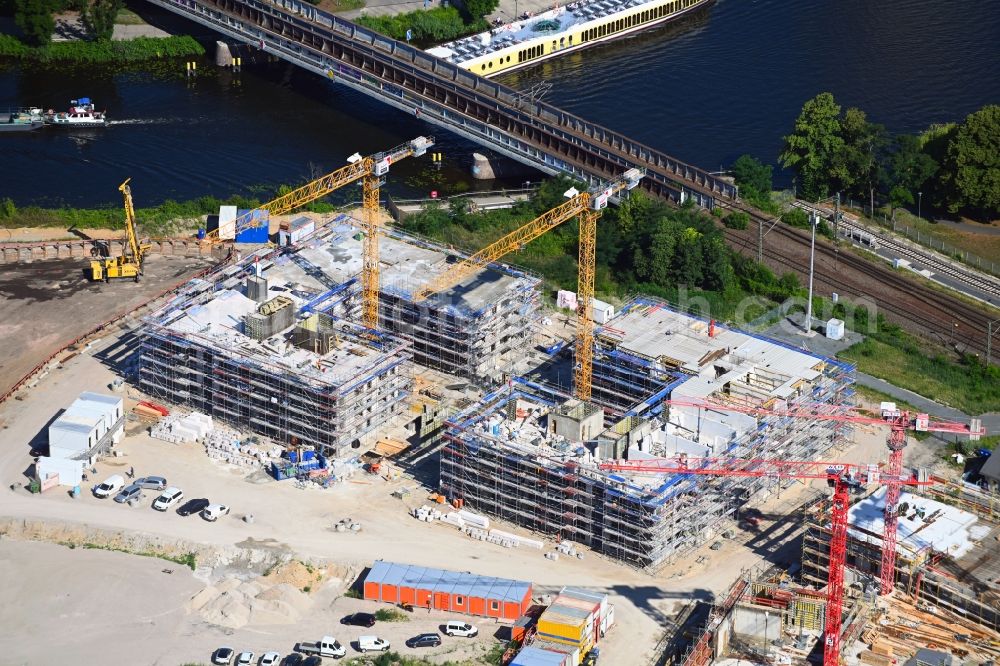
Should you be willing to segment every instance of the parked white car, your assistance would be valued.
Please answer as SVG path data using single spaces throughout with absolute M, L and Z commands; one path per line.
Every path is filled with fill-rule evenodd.
M 174 487 L 169 487 L 153 502 L 152 507 L 153 509 L 164 512 L 177 505 L 184 496 L 181 489 Z
M 358 650 L 363 653 L 370 651 L 388 651 L 390 648 L 390 643 L 386 640 L 375 636 L 370 635 L 366 636 L 360 636 L 358 639 Z
M 222 516 L 230 514 L 230 509 L 228 506 L 219 504 L 211 504 L 202 511 L 201 515 L 206 521 L 213 522 Z
M 125 479 L 120 475 L 113 475 L 94 488 L 93 493 L 97 498 L 106 498 L 116 494 L 125 486 Z
M 280 653 L 271 651 L 273 652 L 268 652 L 263 655 L 262 656 L 259 662 L 259 666 L 278 666 L 281 659 Z
M 445 631 L 443 632 L 449 636 L 474 637 L 478 635 L 478 630 L 475 626 L 465 622 L 459 621 L 449 621 L 445 626 Z
M 245 651 L 238 654 L 236 662 L 237 666 L 252 666 L 254 662 L 254 652 L 250 651 Z

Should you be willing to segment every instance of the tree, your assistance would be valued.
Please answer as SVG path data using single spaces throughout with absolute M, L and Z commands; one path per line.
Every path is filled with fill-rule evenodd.
M 84 7 L 81 16 L 84 25 L 96 40 L 111 40 L 117 15 L 124 5 L 124 0 L 93 0 L 92 4 Z
M 922 149 L 922 143 L 919 137 L 904 134 L 895 137 L 893 148 L 889 161 L 890 181 L 893 185 L 889 199 L 893 199 L 892 192 L 898 189 L 905 190 L 909 195 L 910 202 L 905 202 L 897 196 L 895 200 L 900 202 L 897 206 L 906 203 L 912 203 L 914 193 L 921 191 L 926 182 L 938 171 L 938 163 Z
M 732 168 L 736 183 L 740 188 L 743 195 L 751 199 L 757 196 L 770 196 L 772 188 L 772 165 L 764 164 L 757 159 L 747 154 L 743 154 L 733 163 Z
M 969 115 L 959 128 L 949 144 L 944 167 L 946 177 L 953 185 L 956 196 L 949 202 L 949 212 L 956 212 L 962 208 L 970 208 L 986 218 L 1000 214 L 1000 105 L 989 105 Z
M 844 146 L 839 119 L 840 109 L 831 93 L 821 93 L 804 104 L 801 112 L 795 122 L 793 132 L 784 138 L 785 146 L 779 157 L 782 167 L 794 169 L 798 176 L 802 196 L 812 199 L 818 199 L 826 196 L 829 190 L 831 173 L 835 158 Z
M 895 223 L 895 213 L 897 209 L 907 205 L 913 205 L 914 199 L 912 192 L 906 188 L 900 185 L 896 185 L 889 191 L 889 199 L 891 210 L 891 218 L 893 223 Z
M 837 191 L 841 190 L 862 196 L 870 197 L 874 209 L 874 193 L 883 177 L 882 158 L 885 149 L 888 144 L 887 134 L 884 125 L 869 122 L 864 111 L 852 106 L 846 110 L 840 122 L 844 146 L 834 161 L 833 175 Z
M 15 10 L 14 15 L 16 24 L 21 30 L 30 44 L 37 46 L 43 46 L 49 43 L 55 27 L 54 19 L 52 14 L 55 8 L 52 0 L 15 0 Z
M 499 0 L 463 0 L 465 8 L 470 18 L 470 23 L 482 18 L 490 14 L 496 10 L 499 4 Z

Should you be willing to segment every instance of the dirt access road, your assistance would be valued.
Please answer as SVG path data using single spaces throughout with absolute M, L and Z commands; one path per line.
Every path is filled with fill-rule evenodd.
M 89 282 L 84 274 L 89 262 L 79 259 L 51 260 L 5 265 L 0 270 L 0 332 L 0 394 L 4 393 L 26 373 L 61 347 L 119 313 L 146 303 L 150 298 L 211 265 L 211 259 L 152 255 L 145 260 L 144 276 L 139 284 L 125 279 L 107 284 Z

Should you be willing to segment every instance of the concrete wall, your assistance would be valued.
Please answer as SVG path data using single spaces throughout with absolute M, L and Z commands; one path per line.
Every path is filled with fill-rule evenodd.
M 780 611 L 776 609 L 766 609 L 741 605 L 737 605 L 734 609 L 732 615 L 732 634 L 753 644 L 763 645 L 780 637 L 782 621 Z

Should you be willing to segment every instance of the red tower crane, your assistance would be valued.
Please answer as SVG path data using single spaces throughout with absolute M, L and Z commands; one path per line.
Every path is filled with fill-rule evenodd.
M 693 399 L 689 400 L 665 400 L 666 405 L 701 408 L 709 410 L 738 412 L 756 416 L 772 416 L 844 422 L 868 425 L 889 426 L 890 432 L 887 442 L 889 457 L 884 477 L 888 479 L 885 502 L 880 594 L 887 595 L 893 590 L 895 582 L 895 571 L 898 515 L 897 511 L 901 490 L 900 485 L 890 480 L 899 477 L 902 467 L 902 453 L 906 447 L 906 431 L 947 433 L 968 436 L 973 442 L 986 433 L 978 419 L 973 419 L 971 424 L 931 420 L 927 414 L 918 414 L 911 416 L 908 412 L 885 408 L 880 417 L 863 413 L 856 407 L 819 403 L 798 405 L 793 408 L 780 409 L 735 402 L 715 402 Z
M 599 464 L 602 470 L 648 473 L 684 474 L 785 479 L 826 479 L 834 489 L 831 513 L 831 542 L 829 555 L 827 601 L 824 629 L 824 666 L 839 666 L 843 610 L 844 569 L 846 560 L 846 544 L 848 524 L 849 490 L 872 484 L 881 484 L 891 487 L 927 485 L 933 481 L 919 481 L 915 478 L 883 473 L 878 466 L 823 462 L 723 458 L 696 458 L 681 456 L 675 459 L 623 460 L 606 461 Z

